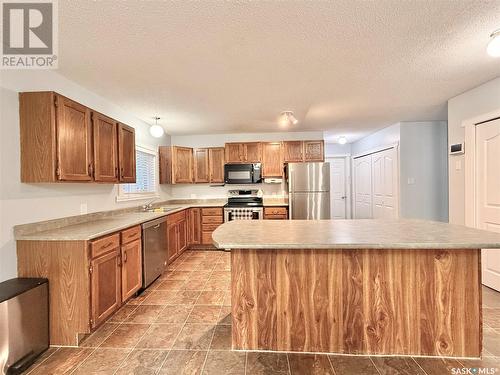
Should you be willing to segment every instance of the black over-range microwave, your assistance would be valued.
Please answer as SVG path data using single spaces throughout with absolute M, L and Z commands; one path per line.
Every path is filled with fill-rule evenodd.
M 224 170 L 225 180 L 225 184 L 249 184 L 258 183 L 262 182 L 261 175 L 261 163 L 256 163 L 252 164 L 225 164 Z

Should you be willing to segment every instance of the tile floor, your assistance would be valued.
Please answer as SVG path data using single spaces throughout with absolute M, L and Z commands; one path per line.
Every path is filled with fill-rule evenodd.
M 371 374 L 379 375 L 392 374 L 451 374 L 451 368 L 474 367 L 500 367 L 500 294 L 488 288 L 483 288 L 484 320 L 484 340 L 485 356 L 481 361 L 449 360 L 401 357 L 353 357 L 349 356 L 231 352 L 230 287 L 230 254 L 217 251 L 191 251 L 183 254 L 170 268 L 169 272 L 158 280 L 140 296 L 131 300 L 106 323 L 84 341 L 80 348 L 51 348 L 26 372 L 32 375 L 41 374 L 200 374 L 291 374 L 354 374 L 358 375 Z

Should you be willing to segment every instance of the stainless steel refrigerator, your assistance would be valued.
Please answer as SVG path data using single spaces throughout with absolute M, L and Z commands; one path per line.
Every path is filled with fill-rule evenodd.
M 287 167 L 287 176 L 289 199 L 289 215 L 290 219 L 308 219 L 313 220 L 330 219 L 330 167 L 329 163 L 289 163 Z

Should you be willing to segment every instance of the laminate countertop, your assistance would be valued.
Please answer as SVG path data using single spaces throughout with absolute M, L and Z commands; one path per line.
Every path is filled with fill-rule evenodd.
M 156 219 L 193 207 L 222 207 L 223 203 L 211 203 L 203 202 L 201 203 L 179 204 L 163 205 L 161 206 L 172 210 L 165 212 L 141 212 L 137 211 L 124 213 L 76 224 L 68 225 L 53 229 L 25 234 L 19 234 L 15 236 L 15 240 L 32 240 L 55 241 L 69 241 L 90 240 Z
M 234 221 L 223 224 L 213 232 L 213 242 L 216 247 L 222 249 L 399 249 L 463 249 L 500 248 L 500 234 L 446 223 L 418 220 L 382 220 L 364 219 L 362 220 L 314 220 Z

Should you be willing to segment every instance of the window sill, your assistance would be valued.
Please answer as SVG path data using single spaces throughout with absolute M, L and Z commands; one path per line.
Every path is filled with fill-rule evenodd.
M 153 193 L 151 194 L 132 195 L 128 196 L 117 196 L 116 198 L 116 202 L 136 201 L 137 200 L 149 200 L 156 199 L 160 198 L 160 194 Z

